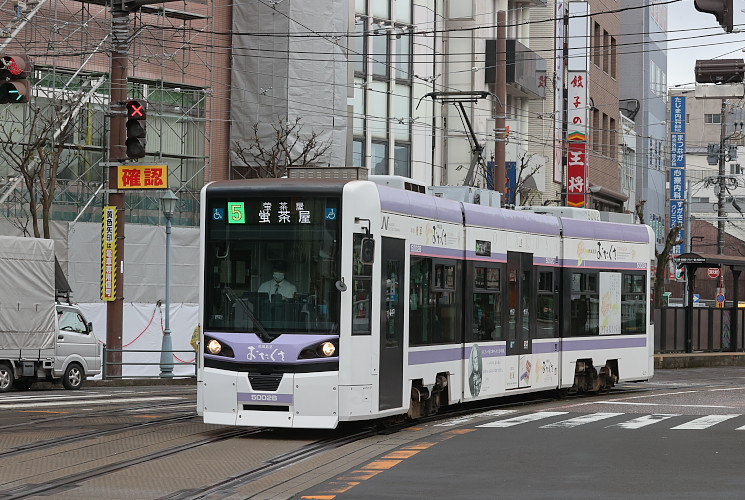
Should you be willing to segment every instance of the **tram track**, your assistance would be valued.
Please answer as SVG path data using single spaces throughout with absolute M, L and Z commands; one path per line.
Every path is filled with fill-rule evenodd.
M 0 491 L 0 497 L 4 500 L 11 500 L 27 498 L 34 496 L 53 496 L 54 492 L 89 480 L 102 477 L 127 468 L 174 455 L 175 454 L 229 439 L 243 437 L 267 431 L 262 429 L 237 429 L 232 428 L 214 432 L 213 435 L 175 446 L 170 447 L 128 459 L 92 468 L 82 472 L 69 474 L 59 478 L 36 484 L 25 484 Z
M 100 438 L 134 430 L 144 429 L 156 426 L 162 426 L 189 420 L 196 418 L 196 414 L 193 411 L 186 414 L 158 419 L 145 422 L 138 422 L 104 430 L 98 431 L 88 431 L 78 434 L 61 437 L 57 437 L 42 441 L 31 443 L 10 448 L 1 452 L 3 458 L 15 456 L 47 449 L 51 449 L 68 444 Z
M 267 476 L 294 464 L 323 454 L 329 451 L 374 435 L 379 432 L 374 429 L 369 429 L 340 437 L 331 438 L 319 441 L 265 461 L 261 465 L 202 488 L 194 488 L 161 497 L 157 500 L 194 500 L 208 498 L 221 498 L 235 494 L 234 489 Z
M 82 416 L 79 412 L 66 414 L 56 414 L 52 416 L 46 416 L 42 418 L 34 418 L 15 423 L 0 425 L 0 433 L 2 431 L 48 423 L 53 423 L 73 418 L 79 420 L 82 418 L 97 418 L 112 415 L 120 414 L 124 411 L 130 412 L 145 411 L 155 409 L 159 411 L 168 411 L 183 406 L 187 406 L 194 412 L 194 401 L 190 400 L 185 401 L 167 402 L 151 402 L 143 404 L 128 406 L 125 408 L 117 407 L 115 408 L 109 407 L 98 410 L 87 410 Z M 115 400 L 112 405 L 117 404 Z

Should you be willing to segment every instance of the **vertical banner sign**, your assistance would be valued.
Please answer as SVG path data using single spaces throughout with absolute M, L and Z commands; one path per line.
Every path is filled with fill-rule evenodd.
M 506 161 L 505 164 L 506 168 L 507 182 L 506 205 L 515 205 L 516 201 L 517 174 L 516 161 Z
M 554 138 L 554 182 L 561 184 L 564 179 L 563 160 L 565 156 L 563 152 L 564 142 L 563 121 L 564 123 L 564 83 L 563 79 L 564 71 L 564 53 L 565 29 L 564 24 L 566 13 L 566 3 L 560 0 L 556 0 L 556 17 L 555 32 L 556 34 L 554 52 L 555 69 L 554 74 Z
M 584 141 L 568 142 L 568 159 L 567 164 L 568 168 L 567 183 L 567 202 L 569 206 L 581 208 L 585 206 L 586 186 L 586 155 L 587 143 Z
M 685 158 L 686 118 L 686 96 L 672 96 L 671 101 L 671 164 L 669 184 L 670 188 L 670 213 L 669 228 L 679 225 L 681 229 L 678 237 L 684 242 L 673 247 L 672 254 L 677 255 L 685 253 L 685 232 L 684 232 L 686 217 L 685 213 L 686 209 L 685 201 L 686 197 L 685 174 L 686 163 Z
M 103 208 L 102 231 L 102 248 L 101 277 L 101 300 L 108 301 L 112 301 L 116 299 L 116 282 L 115 277 L 116 253 L 116 244 L 117 236 L 116 232 L 117 222 L 117 206 L 106 206 Z
M 572 207 L 584 208 L 587 202 L 588 182 L 587 140 L 589 117 L 589 96 L 588 92 L 589 72 L 589 6 L 587 2 L 569 2 L 568 42 L 567 113 L 567 176 L 566 180 L 567 204 Z

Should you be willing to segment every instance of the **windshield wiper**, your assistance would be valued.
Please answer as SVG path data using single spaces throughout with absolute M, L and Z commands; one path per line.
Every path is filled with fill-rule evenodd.
M 225 286 L 224 289 L 228 299 L 235 303 L 240 305 L 240 306 L 252 322 L 257 331 L 257 333 L 261 340 L 267 343 L 271 342 L 273 338 L 266 330 L 261 323 L 257 319 L 250 308 L 245 301 L 238 298 L 229 286 Z

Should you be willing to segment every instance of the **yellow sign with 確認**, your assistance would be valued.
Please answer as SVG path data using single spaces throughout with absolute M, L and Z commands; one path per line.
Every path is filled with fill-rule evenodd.
M 168 189 L 168 165 L 133 165 L 119 165 L 117 168 L 117 189 Z

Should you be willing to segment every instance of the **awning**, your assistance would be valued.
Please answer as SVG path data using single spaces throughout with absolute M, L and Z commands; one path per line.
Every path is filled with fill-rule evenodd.
M 699 267 L 713 267 L 728 266 L 734 271 L 745 271 L 745 257 L 741 256 L 733 256 L 717 254 L 688 252 L 680 255 L 674 259 L 676 264 L 684 264 L 690 267 L 698 268 Z

